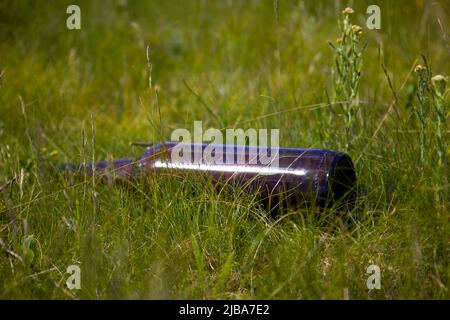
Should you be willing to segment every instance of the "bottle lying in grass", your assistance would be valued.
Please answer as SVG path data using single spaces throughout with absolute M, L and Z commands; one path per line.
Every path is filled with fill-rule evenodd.
M 331 150 L 317 149 L 259 147 L 245 146 L 198 144 L 189 144 L 170 141 L 148 147 L 140 158 L 130 158 L 111 161 L 103 161 L 81 165 L 63 165 L 63 168 L 89 175 L 94 175 L 112 180 L 121 179 L 129 180 L 138 179 L 148 175 L 162 175 L 167 174 L 180 176 L 189 179 L 202 177 L 219 187 L 228 184 L 245 191 L 258 194 L 263 202 L 271 206 L 285 201 L 296 204 L 308 202 L 312 202 L 322 207 L 329 206 L 338 201 L 342 203 L 348 203 L 354 200 L 356 176 L 353 164 L 349 156 L 344 153 Z

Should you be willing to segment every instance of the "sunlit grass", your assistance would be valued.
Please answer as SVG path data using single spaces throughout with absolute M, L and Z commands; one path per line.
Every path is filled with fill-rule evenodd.
M 0 298 L 242 298 L 343 299 L 346 291 L 350 299 L 387 298 L 449 298 L 450 220 L 448 198 L 448 113 L 448 88 L 439 96 L 432 75 L 450 75 L 448 33 L 450 9 L 447 2 L 396 1 L 381 2 L 382 30 L 365 29 L 366 7 L 374 1 L 353 3 L 352 23 L 362 26 L 361 46 L 368 44 L 356 68 L 340 80 L 356 77 L 349 87 L 333 78 L 337 53 L 328 45 L 342 35 L 337 24 L 347 3 L 324 1 L 212 1 L 167 2 L 81 1 L 82 30 L 69 32 L 65 26 L 67 3 L 5 1 L 0 4 L 0 254 Z M 182 127 L 192 130 L 194 120 L 202 120 L 205 128 L 280 128 L 282 146 L 332 148 L 347 151 L 355 162 L 358 176 L 358 198 L 352 211 L 285 208 L 274 217 L 250 195 L 227 187 L 219 195 L 209 183 L 196 179 L 143 177 L 143 181 L 110 185 L 87 178 L 78 179 L 61 175 L 53 167 L 59 163 L 141 156 L 142 148 L 129 146 L 131 141 L 167 141 L 173 129 Z M 67 266 L 79 264 L 82 271 L 82 290 L 68 290 L 65 286 Z M 373 263 L 381 267 L 381 290 L 367 290 L 367 267 Z M 422 62 L 424 54 L 430 74 L 424 84 L 413 68 Z

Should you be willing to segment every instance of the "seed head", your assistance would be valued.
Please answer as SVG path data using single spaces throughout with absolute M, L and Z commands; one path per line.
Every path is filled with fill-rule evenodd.
M 447 77 L 446 77 L 442 75 L 436 75 L 431 78 L 431 79 L 433 82 L 434 83 L 439 83 L 444 82 L 442 83 L 447 83 L 448 81 Z
M 351 7 L 347 7 L 341 12 L 345 15 L 350 15 L 354 13 L 354 11 Z
M 362 27 L 358 25 L 352 25 L 352 27 L 351 28 L 353 33 L 358 36 L 362 35 Z
M 433 86 L 435 89 L 439 94 L 443 94 L 445 91 L 447 85 L 448 79 L 448 78 L 442 75 L 436 75 L 431 78 L 431 79 Z
M 419 73 L 425 72 L 428 69 L 423 65 L 419 64 L 415 66 L 414 71 L 414 72 Z

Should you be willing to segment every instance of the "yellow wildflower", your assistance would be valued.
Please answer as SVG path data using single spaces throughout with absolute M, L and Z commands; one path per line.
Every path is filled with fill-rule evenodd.
M 351 7 L 347 7 L 341 12 L 345 15 L 349 15 L 354 13 L 354 11 Z
M 351 28 L 353 33 L 358 36 L 362 34 L 362 27 L 361 27 L 358 25 L 352 25 L 352 27 Z
M 434 87 L 437 91 L 438 93 L 443 94 L 445 91 L 447 84 L 448 80 L 447 77 L 446 77 L 442 75 L 436 75 L 431 78 L 432 83 Z
M 50 152 L 49 155 L 53 157 L 54 156 L 58 155 L 59 153 L 59 151 L 58 150 L 54 150 Z
M 448 81 L 447 77 L 446 77 L 442 75 L 436 75 L 431 78 L 431 80 L 435 83 L 439 83 L 444 82 L 442 83 L 447 83 Z
M 414 68 L 414 72 L 419 73 L 424 72 L 428 69 L 426 67 L 420 64 L 419 64 Z

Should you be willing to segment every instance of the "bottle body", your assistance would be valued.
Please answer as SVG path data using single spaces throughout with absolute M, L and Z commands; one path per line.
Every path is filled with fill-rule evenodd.
M 147 175 L 155 176 L 167 174 L 188 177 L 204 178 L 220 188 L 225 185 L 241 188 L 245 192 L 251 192 L 257 194 L 263 202 L 272 206 L 284 201 L 295 203 L 312 202 L 322 207 L 332 204 L 336 201 L 342 199 L 347 202 L 354 200 L 356 176 L 353 164 L 349 156 L 344 153 L 332 150 L 320 149 L 255 147 L 249 146 L 198 144 L 188 144 L 169 141 L 161 144 L 156 144 L 148 147 L 139 159 L 131 158 L 85 164 L 77 167 L 73 165 L 65 165 L 64 169 L 76 170 L 80 168 L 83 174 L 99 176 L 108 181 L 138 179 Z
M 186 144 L 175 142 L 168 142 L 148 147 L 137 163 L 137 170 L 155 174 L 169 172 L 173 174 L 184 175 L 188 173 L 194 173 L 210 179 L 213 183 L 218 185 L 229 184 L 242 188 L 246 191 L 258 193 L 262 199 L 276 203 L 281 199 L 296 201 L 313 201 L 321 205 L 341 198 L 353 192 L 356 181 L 356 177 L 353 164 L 349 156 L 343 153 L 332 150 L 292 148 L 281 148 L 223 145 L 199 144 Z

